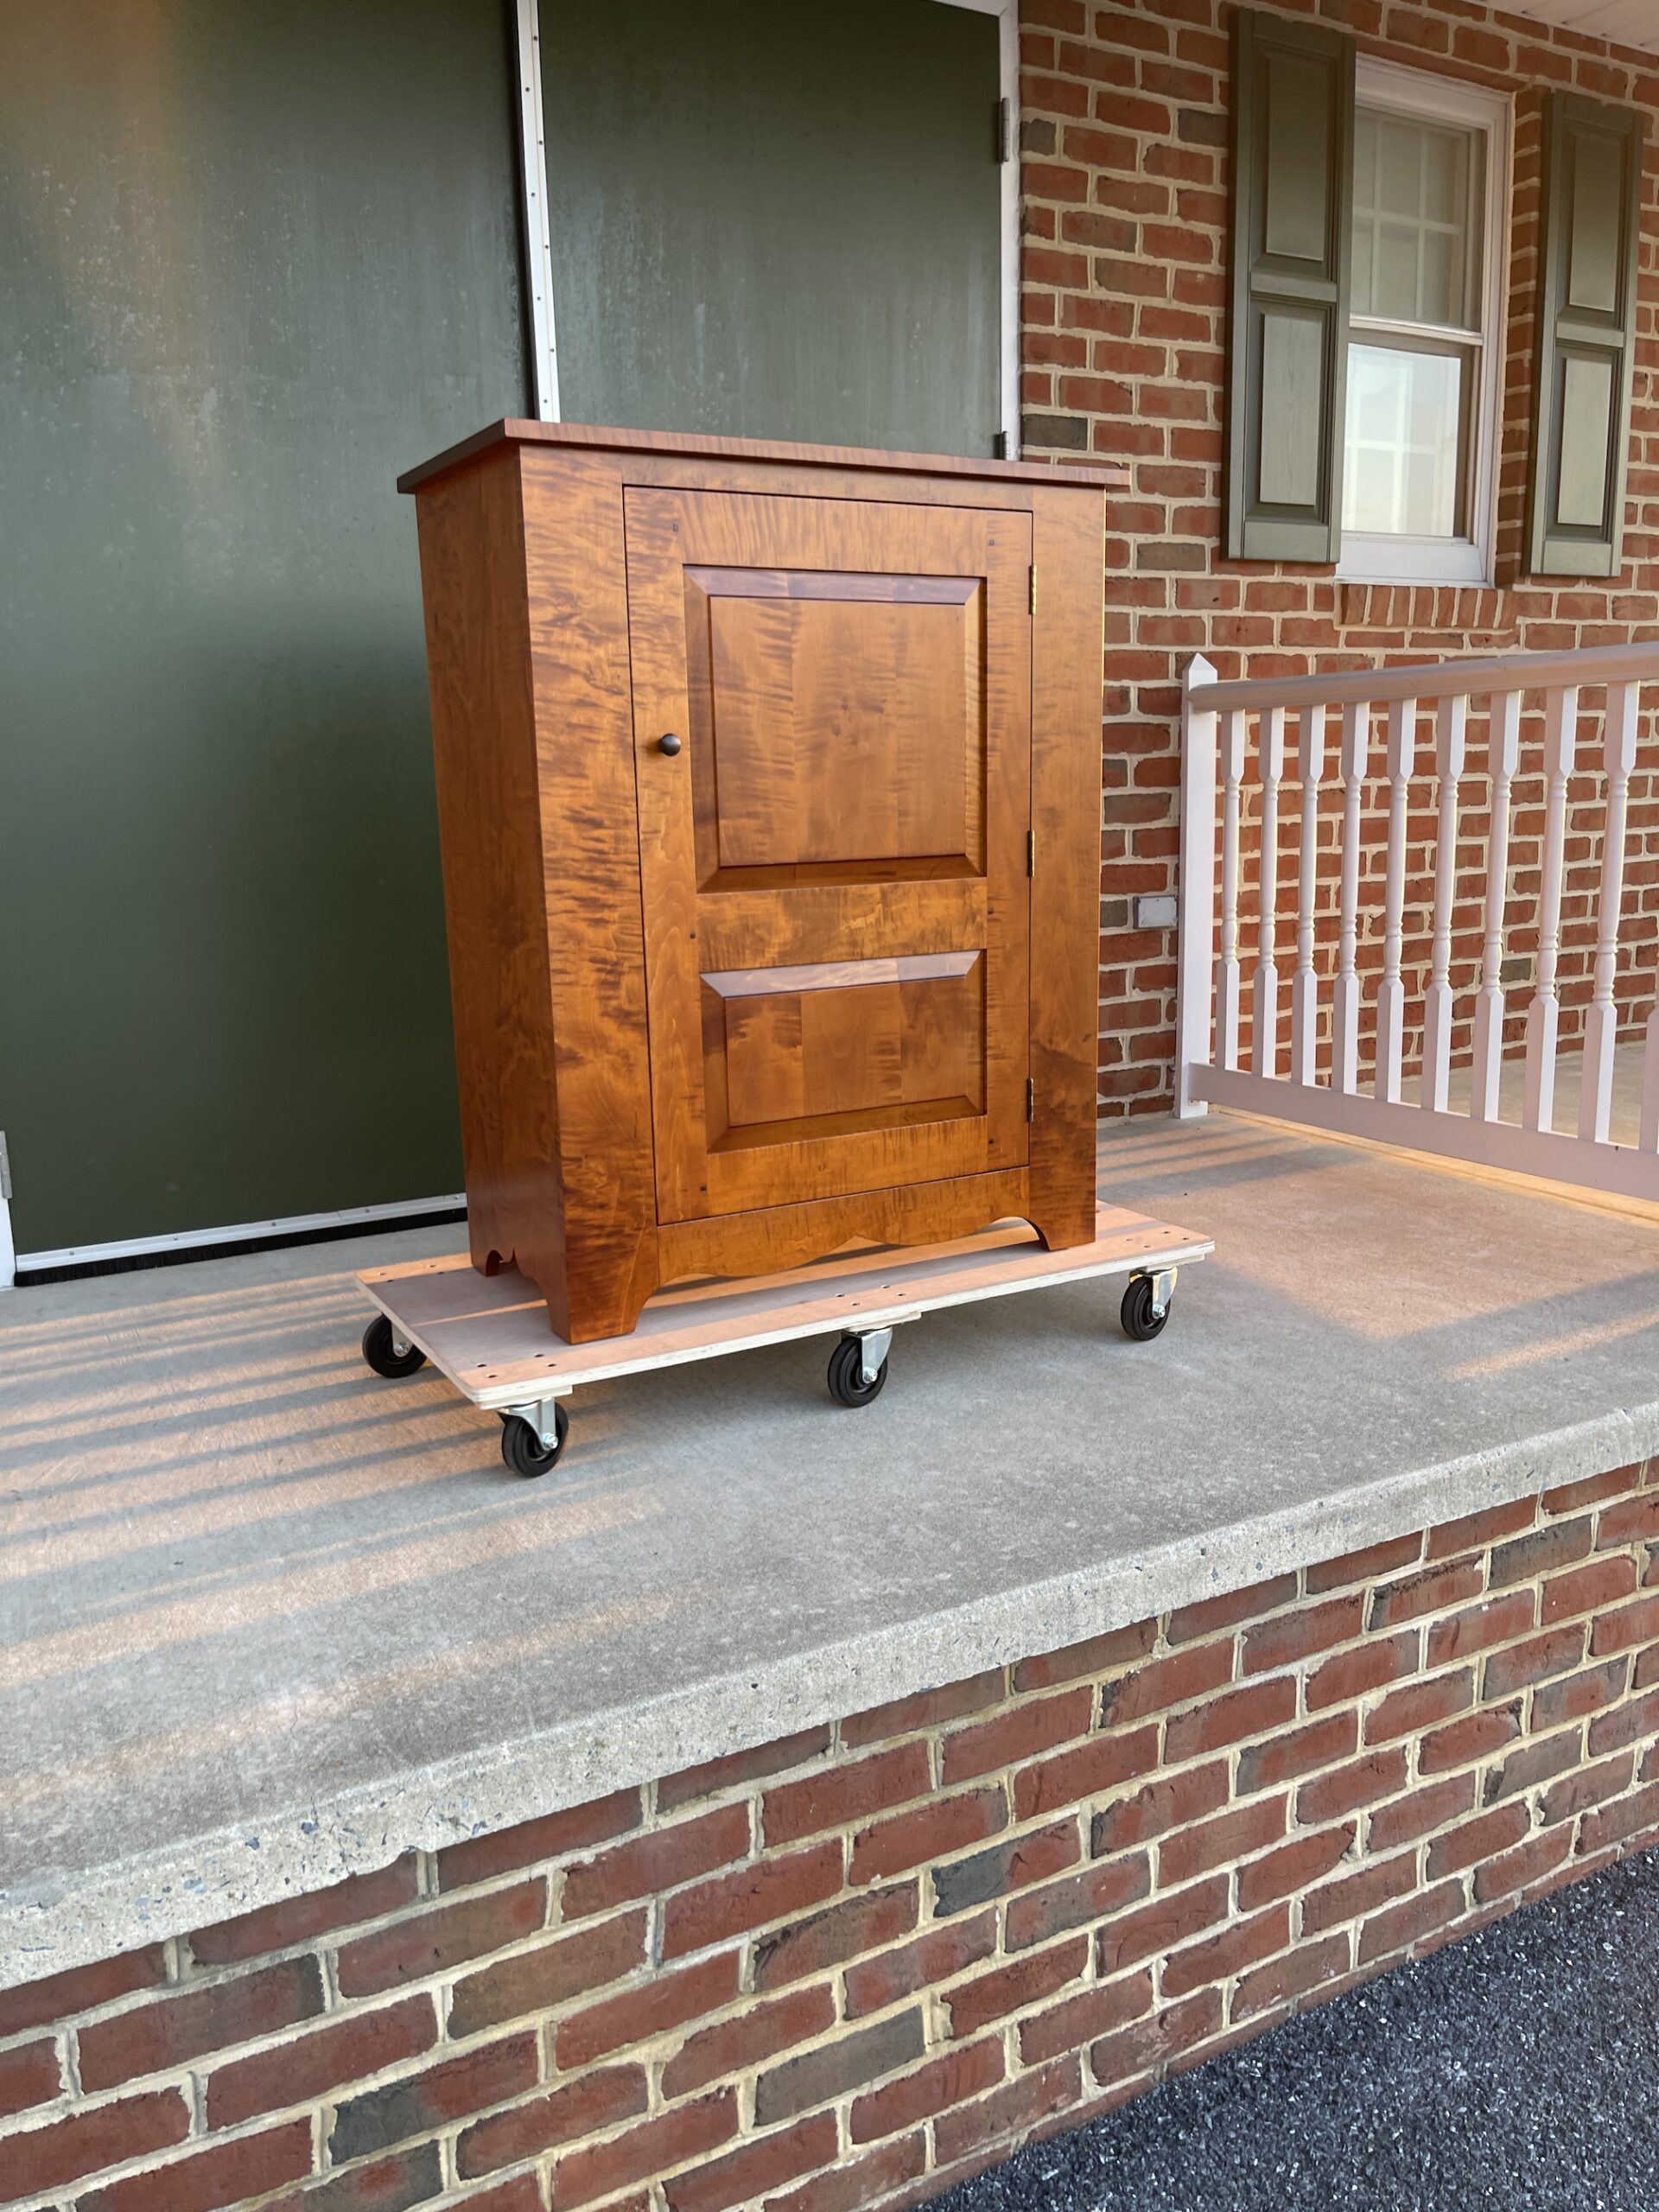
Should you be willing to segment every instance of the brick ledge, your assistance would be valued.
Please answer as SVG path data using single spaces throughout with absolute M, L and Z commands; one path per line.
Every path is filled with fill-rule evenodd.
M 1421 584 L 1409 585 L 1338 582 L 1336 588 L 1336 622 L 1340 630 L 1433 632 L 1448 633 L 1472 652 L 1509 649 L 1518 640 L 1519 626 L 1512 591 L 1506 588 Z

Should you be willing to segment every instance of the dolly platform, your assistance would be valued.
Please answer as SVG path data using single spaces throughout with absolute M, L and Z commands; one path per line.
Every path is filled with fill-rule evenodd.
M 515 1270 L 485 1278 L 464 1255 L 364 1271 L 357 1279 L 380 1310 L 363 1335 L 364 1357 L 375 1373 L 391 1378 L 413 1374 L 429 1358 L 469 1402 L 503 1418 L 503 1459 L 520 1476 L 542 1475 L 559 1459 L 569 1426 L 563 1399 L 586 1383 L 827 1333 L 837 1336 L 827 1376 L 831 1394 L 844 1407 L 868 1405 L 884 1386 L 893 1328 L 931 1311 L 1094 1277 L 1128 1276 L 1119 1313 L 1124 1333 L 1135 1342 L 1157 1337 L 1166 1323 L 1179 1268 L 1203 1259 L 1214 1243 L 1178 1226 L 1101 1204 L 1094 1243 L 1051 1253 L 1024 1222 L 998 1224 L 974 1236 L 928 1247 L 861 1248 L 772 1276 L 681 1282 L 652 1297 L 630 1334 L 574 1346 L 550 1334 L 542 1296 Z

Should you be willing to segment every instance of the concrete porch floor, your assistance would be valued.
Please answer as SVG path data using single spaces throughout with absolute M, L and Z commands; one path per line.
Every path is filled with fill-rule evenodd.
M 1169 1330 L 1148 1347 L 1120 1337 L 1111 1283 L 1085 1283 L 928 1317 L 899 1335 L 885 1395 L 855 1414 L 826 1398 L 822 1342 L 785 1346 L 579 1393 L 568 1459 L 538 1484 L 505 1472 L 496 1429 L 431 1373 L 385 1383 L 361 1366 L 356 1268 L 454 1249 L 453 1227 L 11 1293 L 0 1300 L 0 1731 L 8 1796 L 0 1869 L 0 1982 L 29 1980 L 433 1847 L 1147 1616 L 1161 1608 L 1659 1451 L 1659 1226 L 1236 1120 L 1132 1124 L 1103 1143 L 1102 1192 L 1216 1236 L 1216 1256 L 1183 1276 Z

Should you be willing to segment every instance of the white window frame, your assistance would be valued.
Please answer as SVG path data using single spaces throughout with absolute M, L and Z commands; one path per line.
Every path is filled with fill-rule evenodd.
M 1509 213 L 1511 199 L 1513 103 L 1507 94 L 1361 55 L 1357 65 L 1357 104 L 1478 130 L 1484 136 L 1485 217 L 1483 233 L 1483 313 L 1480 330 L 1463 334 L 1476 349 L 1476 387 L 1471 410 L 1475 448 L 1469 509 L 1471 536 L 1452 540 L 1343 530 L 1336 575 L 1339 581 L 1399 584 L 1440 582 L 1489 585 L 1495 581 L 1497 484 L 1509 283 Z M 1363 341 L 1369 324 L 1351 316 L 1350 340 Z M 1437 328 L 1425 334 L 1440 340 L 1446 334 Z
M 532 398 L 538 420 L 558 421 L 560 408 L 553 271 L 546 183 L 548 157 L 543 112 L 539 45 L 539 0 L 516 0 L 515 61 L 518 98 L 519 149 L 531 328 Z M 1007 143 L 1001 172 L 999 296 L 1001 308 L 1000 357 L 1001 428 L 1006 457 L 1017 458 L 1020 451 L 1020 205 L 1018 0 L 937 0 L 997 18 L 999 34 L 999 93 L 1007 118 Z

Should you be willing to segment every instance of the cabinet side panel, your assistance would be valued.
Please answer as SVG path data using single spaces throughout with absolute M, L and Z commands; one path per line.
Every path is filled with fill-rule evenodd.
M 1051 1249 L 1086 1243 L 1094 1236 L 1102 746 L 1104 505 L 1103 495 L 1088 488 L 1057 486 L 1032 492 L 1036 599 L 1033 640 L 1033 818 L 1036 853 L 1032 887 L 1031 1065 L 1035 1090 L 1030 1154 L 1030 1217 Z
M 517 454 L 509 449 L 421 490 L 417 511 L 448 946 L 472 1255 L 481 1269 L 514 1258 L 547 1287 L 562 1268 L 559 1147 Z
M 626 1332 L 658 1281 L 656 1210 L 633 730 L 629 666 L 622 465 L 617 457 L 569 452 L 524 452 L 522 486 L 537 736 L 546 942 L 550 963 L 559 1104 L 568 1315 L 555 1325 L 575 1342 Z

